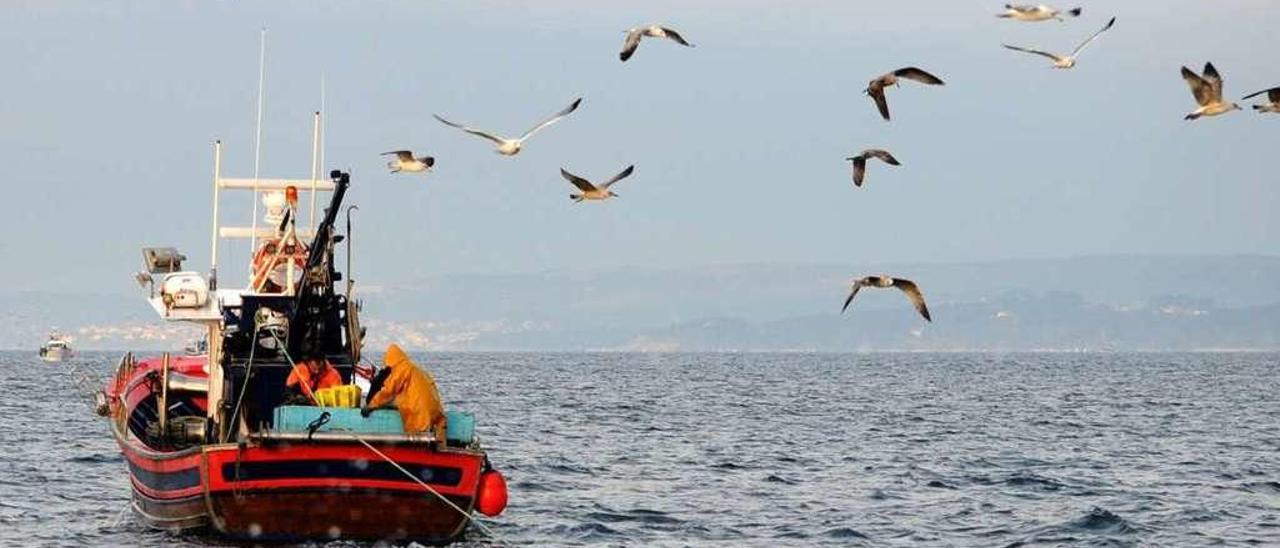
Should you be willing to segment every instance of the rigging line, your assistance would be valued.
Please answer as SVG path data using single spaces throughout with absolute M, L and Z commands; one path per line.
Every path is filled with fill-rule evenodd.
M 233 428 L 244 399 L 252 372 L 257 344 L 257 339 L 260 327 L 260 323 L 255 316 L 255 323 L 253 335 L 251 339 L 251 345 L 249 357 L 245 367 L 246 371 L 244 380 L 239 395 L 235 404 L 228 422 L 229 427 L 224 438 L 221 440 L 224 444 L 228 439 L 232 428 Z
M 99 375 L 94 371 L 83 368 L 78 362 L 72 362 L 70 373 L 73 386 L 79 397 L 85 399 L 90 408 L 90 410 L 96 412 L 97 408 L 97 394 L 101 392 L 100 386 L 105 384 Z
M 99 521 L 99 528 L 113 529 L 122 525 L 126 513 L 133 509 L 133 501 L 131 500 L 124 504 L 120 510 L 104 525 Z
M 482 522 L 476 519 L 429 485 L 403 467 L 398 463 L 369 443 L 358 434 L 352 433 L 354 438 L 374 453 L 444 502 L 450 507 L 458 512 L 466 519 L 473 523 L 500 544 L 507 546 L 514 546 L 509 542 L 505 540 Z
M 287 360 L 291 367 L 291 371 L 297 372 L 298 366 L 290 356 L 284 343 L 274 331 L 269 331 Z M 304 392 L 314 404 L 318 405 L 319 401 L 309 385 L 300 379 L 299 385 L 303 388 Z

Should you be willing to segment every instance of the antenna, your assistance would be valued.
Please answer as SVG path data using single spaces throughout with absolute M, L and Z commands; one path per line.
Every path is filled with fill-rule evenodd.
M 260 31 L 260 52 L 259 81 L 257 101 L 254 171 L 254 191 L 252 195 L 252 220 L 251 253 L 256 249 L 256 242 L 258 215 L 258 207 L 259 197 L 258 186 L 260 162 L 262 119 L 264 95 L 265 65 L 265 43 L 267 30 L 264 26 Z
M 314 231 L 315 223 L 316 191 L 318 164 L 319 131 L 321 120 L 321 111 L 315 111 L 313 117 L 313 144 L 311 168 L 311 182 L 310 195 L 311 201 L 309 221 L 310 228 Z
M 325 75 L 322 71 L 320 82 L 320 106 L 319 147 L 318 168 L 322 173 L 325 167 L 325 129 L 327 121 L 327 112 L 325 109 Z M 311 208 L 312 228 L 314 231 L 314 215 L 316 204 L 316 199 L 313 191 Z

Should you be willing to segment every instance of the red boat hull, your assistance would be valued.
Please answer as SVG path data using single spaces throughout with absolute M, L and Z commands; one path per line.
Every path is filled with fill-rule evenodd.
M 461 536 L 470 520 L 485 463 L 484 452 L 422 444 L 374 444 L 385 458 L 358 442 L 260 442 L 195 446 L 177 451 L 158 451 L 147 446 L 137 435 L 135 411 L 154 393 L 147 374 L 159 368 L 157 361 L 143 361 L 108 388 L 114 434 L 129 467 L 135 513 L 153 528 L 178 531 L 211 527 L 224 536 L 257 540 L 285 540 L 346 538 L 412 540 L 443 544 Z M 199 362 L 174 361 L 170 367 L 187 375 L 200 375 Z M 401 468 L 430 487 L 431 491 L 407 475 Z
M 179 531 L 203 527 L 208 524 L 208 516 L 201 465 L 203 458 L 200 448 L 169 454 L 151 451 L 138 442 L 130 443 L 117 432 L 116 438 L 128 463 L 133 494 L 133 509 L 152 527 L 166 530 Z
M 225 535 L 247 539 L 340 538 L 407 539 L 446 543 L 462 534 L 471 514 L 484 460 L 483 454 L 466 451 L 434 450 L 418 447 L 383 446 L 378 450 L 427 484 L 440 496 L 432 493 L 365 446 L 357 444 L 262 446 L 239 449 L 236 445 L 206 447 L 204 469 L 209 508 L 213 526 Z M 445 496 L 460 512 L 439 499 Z
M 145 403 L 154 400 L 156 375 L 161 368 L 159 360 L 145 360 L 129 369 L 118 371 L 104 392 L 108 400 L 113 434 L 129 467 L 133 509 L 149 526 L 159 529 L 179 531 L 201 528 L 208 524 L 208 512 L 205 500 L 201 467 L 203 453 L 199 446 L 177 451 L 157 451 L 144 444 L 131 430 L 138 428 L 137 421 L 153 415 L 154 411 L 143 409 Z M 178 357 L 171 361 L 171 370 L 195 377 L 205 377 L 203 357 Z M 194 397 L 192 402 L 203 411 L 205 397 Z

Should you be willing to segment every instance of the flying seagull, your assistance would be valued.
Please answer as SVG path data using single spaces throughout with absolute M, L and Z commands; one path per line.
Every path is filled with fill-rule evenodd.
M 399 150 L 381 153 L 384 155 L 395 155 L 395 158 L 388 162 L 387 166 L 392 173 L 398 173 L 402 171 L 413 172 L 423 172 L 430 171 L 436 160 L 430 156 L 426 156 L 415 158 L 410 150 Z
M 891 119 L 884 91 L 885 87 L 898 85 L 899 79 L 904 78 L 932 85 L 944 85 L 943 81 L 923 70 L 915 67 L 904 67 L 880 76 L 870 81 L 864 92 L 874 100 L 882 116 L 887 121 Z
M 1184 119 L 1193 120 L 1203 116 L 1214 116 L 1235 110 L 1241 109 L 1237 104 L 1224 102 L 1223 97 L 1223 83 L 1220 75 L 1211 63 L 1206 63 L 1202 76 L 1197 74 L 1186 67 L 1181 67 L 1181 74 L 1189 86 L 1199 106 L 1196 110 L 1186 115 Z
M 853 170 L 853 181 L 856 187 L 860 187 L 864 179 L 866 167 L 866 163 L 869 158 L 877 158 L 890 165 L 899 166 L 900 162 L 887 151 L 880 149 L 867 149 L 858 155 L 846 158 L 846 161 L 851 161 Z
M 553 116 L 543 121 L 526 132 L 520 137 L 516 139 L 509 139 L 500 137 L 459 124 L 451 122 L 437 115 L 432 114 L 436 119 L 445 124 L 491 141 L 497 145 L 496 152 L 506 156 L 513 156 L 519 153 L 524 145 L 524 141 L 531 137 L 540 130 L 556 122 L 576 110 L 583 99 L 578 97 L 567 107 Z
M 625 62 L 632 56 L 638 47 L 643 37 L 666 38 L 670 39 L 684 46 L 693 47 L 693 45 L 688 42 L 675 31 L 669 28 L 655 25 L 644 27 L 636 27 L 625 31 L 627 34 L 623 48 L 619 55 L 621 61 Z
M 851 284 L 851 290 L 845 302 L 841 312 L 845 312 L 861 288 L 866 287 L 886 288 L 895 287 L 902 291 L 912 303 L 916 309 L 926 320 L 932 322 L 923 296 L 916 284 L 909 280 L 883 275 L 869 276 L 854 280 Z
M 1242 100 L 1248 99 L 1266 92 L 1267 94 L 1268 103 L 1254 104 L 1252 109 L 1265 113 L 1265 112 L 1280 113 L 1280 87 L 1274 87 L 1269 89 L 1264 90 L 1253 93 L 1242 98 Z
M 1080 52 L 1100 35 L 1111 28 L 1116 20 L 1114 16 L 1105 26 L 1075 48 L 1070 55 L 1062 56 L 1043 51 L 1004 44 L 1004 47 L 1009 49 L 1043 56 L 1053 60 L 1053 68 L 1062 69 L 1070 69 L 1076 65 L 1077 57 Z
M 1033 22 L 1054 19 L 1061 21 L 1065 21 L 1062 16 L 1064 13 L 1055 8 L 1043 4 L 1035 5 L 1017 5 L 1005 4 L 1005 10 L 996 16 L 1000 18 L 1009 18 L 1020 21 L 1026 21 Z M 1081 7 L 1077 7 L 1066 11 L 1065 14 L 1074 17 L 1078 17 L 1083 11 Z
M 635 169 L 633 164 L 609 180 L 597 186 L 588 181 L 569 172 L 562 168 L 561 171 L 562 176 L 575 186 L 581 190 L 583 194 L 570 194 L 569 197 L 575 202 L 580 202 L 584 200 L 602 200 L 619 196 L 608 188 L 615 183 L 631 175 Z

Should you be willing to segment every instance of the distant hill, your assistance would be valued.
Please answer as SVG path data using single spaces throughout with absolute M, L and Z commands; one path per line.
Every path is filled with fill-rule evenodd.
M 1139 305 L 1159 296 L 1180 295 L 1209 300 L 1228 308 L 1280 302 L 1280 256 L 1093 256 L 1054 260 L 1023 260 L 981 263 L 830 265 L 749 264 L 671 269 L 633 268 L 517 275 L 432 276 L 411 284 L 386 288 L 385 293 L 368 298 L 375 305 L 385 295 L 388 315 L 412 318 L 422 309 L 451 318 L 576 318 L 598 314 L 618 322 L 648 324 L 711 316 L 773 318 L 827 312 L 834 300 L 837 310 L 847 283 L 854 274 L 890 273 L 918 280 L 932 303 L 967 302 L 1003 295 L 1032 295 L 1056 291 L 1077 293 L 1087 301 Z
M 1280 348 L 1280 256 L 1159 256 L 1133 255 L 955 264 L 815 265 L 749 264 L 670 269 L 631 268 L 510 275 L 437 276 L 399 285 L 360 289 L 374 346 L 394 339 L 419 348 L 569 350 L 592 349 L 644 350 L 1073 349 L 1118 349 Z M 81 346 L 107 348 L 159 346 L 180 347 L 190 334 L 163 330 L 139 297 L 127 295 L 0 294 L 0 306 L 10 311 L 0 348 L 35 348 L 51 325 L 99 338 Z M 935 321 L 926 325 L 897 291 L 865 291 L 845 316 L 838 314 L 850 277 L 870 273 L 891 273 L 917 280 L 928 298 Z

